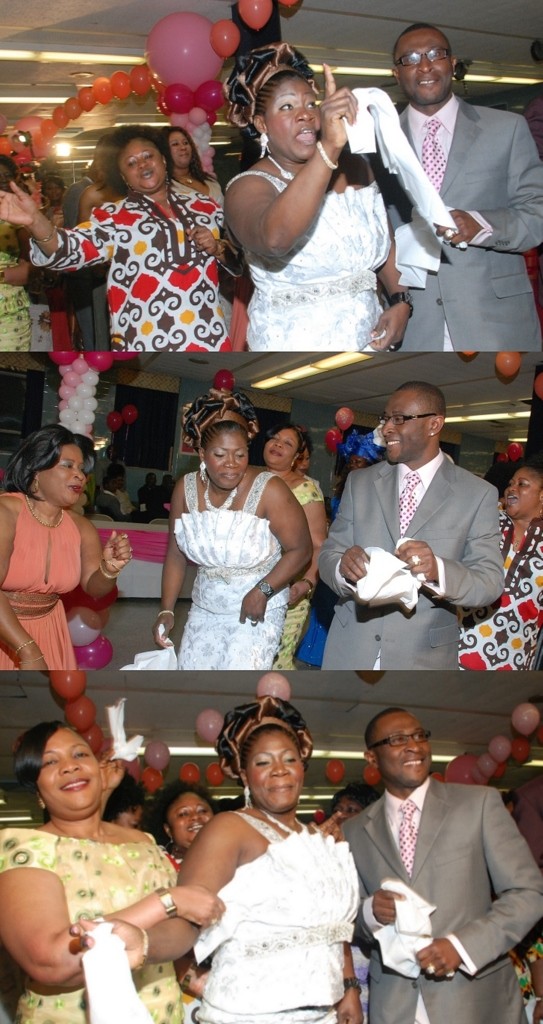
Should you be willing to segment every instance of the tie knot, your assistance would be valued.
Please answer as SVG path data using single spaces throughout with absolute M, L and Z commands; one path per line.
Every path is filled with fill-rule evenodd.
M 428 120 L 426 127 L 426 134 L 430 137 L 434 138 L 441 125 L 441 121 L 437 118 L 432 118 Z
M 404 821 L 408 822 L 412 821 L 414 814 L 417 809 L 416 803 L 410 798 L 409 798 L 401 804 L 401 810 L 402 816 Z
M 421 484 L 421 479 L 417 471 L 410 471 L 406 476 L 404 481 L 404 485 L 402 493 L 406 491 L 414 491 L 420 482 Z

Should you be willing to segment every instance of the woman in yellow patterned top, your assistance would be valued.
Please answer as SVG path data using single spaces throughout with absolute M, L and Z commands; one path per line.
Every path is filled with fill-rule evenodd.
M 198 927 L 217 919 L 224 908 L 220 900 L 203 887 L 177 888 L 174 870 L 149 835 L 101 820 L 103 781 L 100 764 L 83 738 L 59 721 L 39 723 L 21 737 L 15 755 L 15 773 L 21 786 L 37 792 L 51 819 L 38 829 L 7 828 L 0 835 L 0 943 L 27 974 L 27 987 L 19 1002 L 17 1020 L 21 1024 L 83 1024 L 87 1021 L 80 946 L 70 935 L 70 925 L 79 920 L 118 915 L 144 929 L 167 916 L 180 916 L 192 923 L 195 940 Z M 180 1024 L 183 1018 L 181 995 L 172 964 L 146 965 L 144 960 L 133 976 L 137 992 L 157 1024 Z
M 310 477 L 300 475 L 297 469 L 298 457 L 307 445 L 303 431 L 296 425 L 288 423 L 268 430 L 264 450 L 264 460 L 266 467 L 284 480 L 303 508 L 307 519 L 313 546 L 313 554 L 311 562 L 291 584 L 288 608 L 280 646 L 273 664 L 274 669 L 294 669 L 294 655 L 309 614 L 310 601 L 318 576 L 317 564 L 319 552 L 327 532 L 323 493 L 318 483 Z
M 0 220 L 0 351 L 26 351 L 30 350 L 31 334 L 31 326 L 29 310 L 29 299 L 25 287 L 28 281 L 30 262 L 22 255 L 28 248 L 28 237 L 26 232 L 17 229 L 7 222 Z M 9 189 L 11 181 L 17 181 L 18 169 L 13 160 L 5 155 L 0 155 L 0 189 L 4 190 Z

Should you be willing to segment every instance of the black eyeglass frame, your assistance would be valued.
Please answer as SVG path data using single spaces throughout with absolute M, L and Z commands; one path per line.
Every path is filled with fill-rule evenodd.
M 377 741 L 369 746 L 368 751 L 384 745 L 389 745 L 393 747 L 405 746 L 411 738 L 418 743 L 427 742 L 431 736 L 431 730 L 418 729 L 411 733 L 398 733 Z M 400 742 L 392 742 L 395 740 L 400 740 Z
M 382 413 L 379 418 L 379 426 L 385 425 L 387 422 L 392 421 L 395 426 L 403 425 L 407 421 L 408 421 L 420 418 L 425 418 L 437 415 L 435 412 L 428 412 L 423 414 L 393 414 L 389 415 Z
M 429 49 L 431 50 L 420 53 L 416 51 L 406 54 L 393 61 L 395 66 L 410 67 L 415 67 L 419 65 L 424 56 L 432 63 L 444 59 L 451 56 L 451 49 L 443 47 L 433 47 Z M 417 60 L 409 60 L 406 58 L 415 57 L 416 55 L 419 59 Z M 429 56 L 435 52 L 436 56 Z

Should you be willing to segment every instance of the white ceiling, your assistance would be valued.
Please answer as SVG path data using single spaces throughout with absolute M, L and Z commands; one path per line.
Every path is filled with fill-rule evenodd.
M 379 69 L 374 78 L 339 78 L 340 84 L 385 87 L 396 102 L 402 98 L 388 72 L 391 46 L 401 30 L 414 21 L 435 21 L 450 36 L 456 56 L 470 63 L 470 74 L 543 79 L 543 65 L 531 61 L 530 42 L 543 34 L 540 0 L 523 0 L 521 6 L 508 0 L 459 0 L 440 11 L 427 0 L 413 0 L 400 7 L 396 0 L 335 0 L 301 0 L 293 8 L 280 7 L 282 37 L 302 50 L 312 63 L 328 62 L 333 66 L 362 66 Z M 231 15 L 230 5 L 222 0 L 89 0 L 59 0 L 51 4 L 30 0 L 17 4 L 3 1 L 0 28 L 1 49 L 104 54 L 125 55 L 141 62 L 149 32 L 160 19 L 175 11 L 196 11 L 213 22 Z M 0 66 L 0 96 L 47 95 L 60 103 L 98 76 L 109 76 L 121 65 L 112 63 L 86 63 L 78 58 L 65 62 L 39 60 L 28 62 L 3 60 Z M 134 97 L 97 107 L 59 133 L 57 139 L 78 137 L 79 144 L 92 142 L 107 127 L 117 121 L 158 120 L 153 99 L 143 101 Z M 26 114 L 50 117 L 55 104 L 27 101 L 0 104 L 0 109 L 11 123 Z M 512 87 L 493 83 L 477 83 L 468 79 L 456 86 L 458 92 L 474 99 L 486 93 L 494 96 Z M 212 141 L 229 136 L 227 130 L 216 124 Z

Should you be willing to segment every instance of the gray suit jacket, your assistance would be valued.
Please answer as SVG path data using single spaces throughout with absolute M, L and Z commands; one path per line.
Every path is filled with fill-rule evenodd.
M 339 509 L 319 557 L 319 571 L 324 581 L 342 597 L 336 607 L 324 654 L 323 669 L 373 669 L 380 650 L 382 669 L 457 669 L 459 631 L 455 606 L 480 607 L 497 600 L 503 589 L 503 562 L 499 547 L 497 496 L 495 488 L 445 459 L 437 471 L 408 528 L 408 537 L 425 542 L 445 561 L 445 597 L 438 598 L 425 588 L 421 588 L 417 605 L 411 612 L 404 612 L 398 604 L 373 607 L 355 601 L 353 592 L 336 583 L 335 569 L 344 551 L 354 545 L 380 547 L 394 553 L 399 534 L 397 467 L 384 462 L 349 474 Z
M 431 779 L 421 818 L 412 879 L 407 876 L 387 822 L 384 797 L 343 826 L 357 866 L 362 899 L 376 891 L 385 878 L 399 878 L 436 907 L 431 917 L 433 937 L 456 936 L 479 970 L 473 979 L 459 970 L 452 980 L 433 980 L 423 975 L 415 982 L 383 966 L 377 942 L 372 950 L 370 972 L 370 1024 L 410 1024 L 414 1021 L 417 998 L 421 991 L 431 1024 L 460 1020 L 462 1024 L 520 1024 L 525 1019 L 519 985 L 507 953 L 543 914 L 543 880 L 529 850 L 496 790 L 475 786 L 443 784 Z M 361 910 L 356 929 L 367 937 Z
M 525 119 L 515 114 L 471 105 L 460 99 L 454 136 L 440 193 L 447 207 L 480 212 L 494 229 L 482 247 L 470 246 L 464 251 L 444 246 L 439 273 L 428 275 L 425 289 L 411 289 L 415 312 L 408 323 L 403 350 L 438 350 L 442 348 L 445 317 L 455 350 L 486 350 L 509 349 L 539 351 L 543 343 L 531 285 L 522 253 L 543 241 L 543 167 Z M 399 220 L 410 220 L 410 206 L 392 174 L 379 181 L 395 227 Z M 401 116 L 402 128 L 411 142 L 405 110 Z

